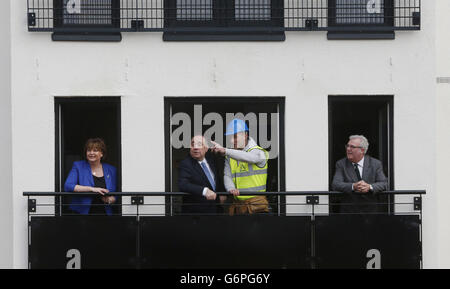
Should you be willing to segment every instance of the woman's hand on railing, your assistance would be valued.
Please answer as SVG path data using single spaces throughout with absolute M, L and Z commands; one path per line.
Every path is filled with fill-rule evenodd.
M 91 191 L 95 193 L 100 193 L 98 194 L 104 195 L 110 191 L 108 190 L 103 188 L 95 187 L 91 187 Z
M 74 192 L 88 192 L 99 193 L 97 194 L 103 195 L 109 192 L 109 190 L 102 188 L 96 187 L 84 186 L 80 185 L 76 185 L 74 189 Z

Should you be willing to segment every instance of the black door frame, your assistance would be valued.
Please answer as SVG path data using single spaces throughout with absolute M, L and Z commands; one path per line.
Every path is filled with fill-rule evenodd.
M 122 179 L 121 168 L 122 164 L 121 135 L 121 96 L 115 96 L 113 97 L 54 97 L 55 125 L 55 192 L 62 192 L 63 190 L 62 186 L 64 182 L 61 178 L 62 178 L 61 164 L 62 158 L 61 154 L 64 150 L 64 143 L 59 141 L 63 138 L 64 127 L 61 118 L 60 105 L 70 103 L 112 103 L 117 104 L 117 136 L 118 148 L 117 181 L 117 191 L 122 192 L 122 184 L 121 177 Z M 61 215 L 61 197 L 57 196 L 55 199 L 55 216 Z
M 171 155 L 170 134 L 171 128 L 170 124 L 171 106 L 173 102 L 183 102 L 188 104 L 209 103 L 220 101 L 244 102 L 246 103 L 256 101 L 259 103 L 278 103 L 279 112 L 279 132 L 278 130 L 279 138 L 279 162 L 278 170 L 279 178 L 279 187 L 281 192 L 286 192 L 285 173 L 285 97 L 270 97 L 246 96 L 240 97 L 236 96 L 224 97 L 176 97 L 165 97 L 164 99 L 164 124 L 165 156 L 165 191 L 170 193 L 171 187 L 171 163 L 170 165 Z M 284 195 L 279 197 L 279 208 L 278 213 L 282 215 L 286 214 L 286 197 Z M 171 201 L 170 197 L 165 197 L 166 209 L 166 215 L 170 215 L 171 209 Z
M 348 102 L 363 103 L 367 101 L 375 101 L 384 102 L 388 105 L 387 109 L 388 109 L 387 115 L 388 119 L 388 135 L 387 133 L 388 141 L 388 161 L 387 168 L 388 190 L 395 190 L 394 175 L 394 95 L 328 95 L 328 100 L 328 156 L 331 161 L 333 154 L 332 155 L 333 142 L 333 127 L 332 106 L 338 102 Z M 334 169 L 334 165 L 329 165 L 329 189 L 331 186 L 331 179 Z M 390 211 L 394 212 L 394 199 L 393 201 L 389 195 Z

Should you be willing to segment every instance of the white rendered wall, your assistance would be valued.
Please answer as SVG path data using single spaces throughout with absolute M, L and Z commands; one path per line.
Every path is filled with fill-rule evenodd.
M 0 10 L 0 102 L 0 199 L 0 230 L 1 234 L 0 241 L 0 268 L 11 268 L 13 263 L 13 221 L 12 198 L 12 163 L 11 118 L 11 80 L 10 59 L 11 55 L 10 44 L 10 0 L 4 0 Z
M 450 83 L 441 83 L 437 85 L 437 139 L 437 189 L 439 201 L 438 214 L 439 225 L 438 230 L 439 249 L 439 268 L 450 268 L 450 228 L 449 224 L 450 218 L 450 211 L 449 207 L 450 201 L 450 189 L 448 183 L 450 172 L 449 166 L 450 160 Z M 436 25 L 437 45 L 437 52 L 436 56 L 437 62 L 437 77 L 450 79 L 450 35 L 448 28 L 450 24 L 450 20 L 448 16 L 450 12 L 450 1 L 444 0 L 437 0 L 437 21 Z
M 432 96 L 436 93 L 434 73 L 435 29 L 435 1 L 422 1 L 422 31 L 396 32 L 396 40 L 366 41 L 328 41 L 325 32 L 287 32 L 285 42 L 163 42 L 161 33 L 124 33 L 121 43 L 98 43 L 52 42 L 49 33 L 29 33 L 26 26 L 26 1 L 14 1 L 12 12 L 13 77 L 12 84 L 13 105 L 14 187 L 14 266 L 20 268 L 26 267 L 27 252 L 26 241 L 26 200 L 22 195 L 22 191 L 52 191 L 54 187 L 54 96 L 122 96 L 122 191 L 163 191 L 165 187 L 164 179 L 164 96 L 286 96 L 286 190 L 328 190 L 328 95 L 394 95 L 395 189 L 427 189 L 427 195 L 424 200 L 424 267 L 429 268 L 438 266 L 437 253 L 440 249 L 437 240 L 437 195 L 435 188 L 436 102 Z

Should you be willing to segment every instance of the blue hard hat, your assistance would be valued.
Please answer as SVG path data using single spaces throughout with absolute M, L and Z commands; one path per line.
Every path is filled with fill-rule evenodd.
M 240 132 L 248 131 L 249 130 L 244 120 L 238 119 L 234 119 L 228 123 L 227 128 L 225 135 L 232 135 L 237 133 Z

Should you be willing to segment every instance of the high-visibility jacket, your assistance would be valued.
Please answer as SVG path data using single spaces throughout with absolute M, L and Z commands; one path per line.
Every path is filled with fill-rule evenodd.
M 233 180 L 235 187 L 241 192 L 265 192 L 266 190 L 267 177 L 268 167 L 268 152 L 262 148 L 258 146 L 254 146 L 247 151 L 249 152 L 254 149 L 258 149 L 263 151 L 266 157 L 266 162 L 264 167 L 259 167 L 255 164 L 248 164 L 250 163 L 234 160 L 236 159 L 229 158 L 230 167 Z M 239 200 L 245 200 L 256 196 L 237 196 L 236 198 Z

